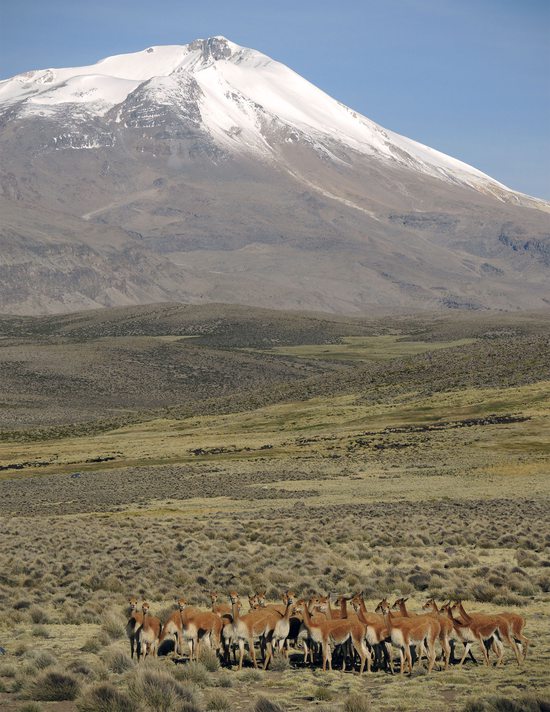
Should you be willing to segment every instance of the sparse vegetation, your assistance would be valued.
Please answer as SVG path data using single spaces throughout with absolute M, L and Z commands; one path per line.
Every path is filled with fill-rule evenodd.
M 113 650 L 107 650 L 104 655 L 104 662 L 109 670 L 117 674 L 121 674 L 133 668 L 136 662 L 128 655 L 119 649 L 115 649 Z
M 208 694 L 206 701 L 206 710 L 221 711 L 229 710 L 232 708 L 232 704 L 228 697 L 224 694 L 219 692 L 213 691 Z
M 237 701 L 261 712 L 324 709 L 352 711 L 495 712 L 542 709 L 550 650 L 548 465 L 550 456 L 550 328 L 543 318 L 486 315 L 308 322 L 309 316 L 276 323 L 269 342 L 262 342 L 262 326 L 251 318 L 228 327 L 209 323 L 198 339 L 177 340 L 201 325 L 151 324 L 146 318 L 96 323 L 97 315 L 75 322 L 67 316 L 25 321 L 26 334 L 9 333 L 0 345 L 4 407 L 0 424 L 0 508 L 4 544 L 0 550 L 0 599 L 10 621 L 0 625 L 1 643 L 8 655 L 0 664 L 0 700 L 18 712 L 43 700 L 64 700 L 66 712 L 233 709 Z M 268 671 L 224 669 L 214 651 L 202 645 L 199 663 L 164 656 L 138 664 L 130 658 L 123 611 L 129 595 L 150 600 L 153 614 L 165 618 L 173 611 L 174 595 L 184 595 L 190 605 L 210 606 L 206 590 L 217 589 L 224 604 L 230 586 L 242 593 L 264 589 L 272 602 L 289 588 L 302 597 L 325 591 L 345 594 L 363 590 L 369 611 L 384 596 L 410 595 L 410 609 L 418 612 L 426 598 L 463 597 L 468 611 L 518 611 L 527 618 L 528 664 L 519 668 L 508 648 L 501 668 L 486 669 L 468 661 L 463 668 L 424 674 L 421 664 L 403 681 L 377 670 L 360 678 L 339 669 L 325 675 L 303 662 L 292 646 L 289 659 L 276 654 Z M 370 359 L 368 350 L 391 342 L 393 353 Z M 332 359 L 350 346 L 356 360 Z
M 352 693 L 345 699 L 343 707 L 343 712 L 370 712 L 372 708 L 368 700 L 364 694 Z
M 146 665 L 136 670 L 129 682 L 129 690 L 131 698 L 138 704 L 145 707 L 146 711 L 157 712 L 181 712 L 183 702 L 195 705 L 195 696 L 191 688 L 184 686 L 178 682 L 168 672 Z
M 51 670 L 39 675 L 32 684 L 29 690 L 29 696 L 37 700 L 50 701 L 55 701 L 74 700 L 77 696 L 80 689 L 80 685 L 78 679 L 74 676 L 63 671 Z
M 139 706 L 127 694 L 119 690 L 111 684 L 107 683 L 102 683 L 89 688 L 77 701 L 77 708 L 78 712 L 137 712 Z

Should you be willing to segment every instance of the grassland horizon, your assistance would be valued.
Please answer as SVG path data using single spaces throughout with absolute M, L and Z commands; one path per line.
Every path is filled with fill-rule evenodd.
M 550 313 L 388 313 L 354 317 L 259 310 L 223 305 L 196 307 L 160 304 L 50 317 L 0 317 L 0 515 L 4 539 L 0 554 L 0 592 L 4 613 L 0 629 L 0 708 L 16 712 L 237 710 L 275 712 L 282 710 L 516 712 L 549 708 L 547 663 L 550 652 Z M 286 590 L 301 598 L 363 594 L 370 612 L 382 598 L 409 597 L 409 610 L 420 614 L 426 599 L 463 599 L 466 610 L 494 616 L 511 611 L 526 618 L 527 659 L 518 666 L 512 647 L 504 646 L 503 665 L 496 667 L 470 661 L 427 673 L 425 660 L 417 661 L 411 675 L 392 675 L 381 669 L 359 675 L 359 663 L 348 657 L 345 669 L 322 673 L 317 662 L 305 665 L 300 645 L 265 671 L 246 666 L 239 673 L 204 645 L 199 662 L 166 654 L 135 664 L 125 634 L 128 598 L 150 601 L 152 614 L 166 620 L 175 610 L 176 597 L 206 611 L 211 608 L 208 591 L 217 591 L 224 605 L 233 589 L 245 604 L 248 594 L 264 590 L 270 604 L 279 604 Z

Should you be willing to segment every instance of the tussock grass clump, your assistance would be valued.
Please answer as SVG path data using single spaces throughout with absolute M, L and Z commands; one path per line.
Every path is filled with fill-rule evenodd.
M 220 662 L 218 657 L 215 651 L 210 648 L 202 648 L 202 649 L 199 655 L 199 662 L 202 663 L 207 670 L 212 673 L 218 672 L 220 669 Z
M 368 712 L 372 709 L 370 703 L 363 694 L 355 693 L 350 693 L 347 697 L 344 702 L 343 708 L 343 712 Z
M 68 605 L 64 605 L 62 611 L 62 617 L 64 622 L 68 624 L 75 625 L 80 625 L 85 622 L 88 622 L 86 614 L 81 611 L 81 609 Z
M 32 651 L 27 653 L 22 657 L 28 661 L 27 666 L 30 669 L 42 670 L 57 664 L 57 658 L 47 651 Z
M 214 684 L 222 688 L 230 688 L 234 686 L 234 678 L 230 674 L 226 673 L 222 673 L 213 680 Z
M 195 694 L 192 689 L 179 683 L 168 673 L 150 666 L 144 666 L 137 669 L 133 677 L 129 680 L 128 687 L 131 698 L 137 703 L 140 703 L 147 712 L 181 712 L 185 702 L 188 706 L 196 706 Z
M 258 698 L 254 707 L 254 712 L 285 712 L 283 707 L 276 703 L 269 700 L 268 698 L 262 696 Z
M 77 701 L 76 705 L 79 712 L 136 712 L 139 705 L 124 692 L 116 689 L 112 684 L 106 683 L 101 683 L 85 691 Z
M 28 600 L 24 599 L 20 599 L 13 604 L 13 608 L 16 610 L 23 610 L 31 608 L 31 604 Z
M 97 638 L 88 638 L 81 647 L 81 651 L 91 653 L 97 653 L 101 649 L 102 645 Z
M 14 693 L 20 692 L 24 688 L 27 678 L 25 675 L 18 675 L 13 681 L 11 688 L 11 692 Z
M 284 655 L 280 653 L 275 653 L 270 663 L 270 669 L 275 672 L 283 672 L 290 669 L 290 663 L 288 658 Z
M 329 701 L 333 699 L 333 694 L 331 690 L 328 686 L 323 685 L 319 685 L 314 689 L 313 695 L 316 700 L 323 701 Z
M 43 711 L 43 707 L 39 704 L 36 702 L 28 702 L 19 708 L 19 712 L 41 712 Z
M 174 676 L 180 681 L 182 681 L 195 684 L 201 687 L 209 686 L 210 682 L 210 675 L 205 665 L 199 661 L 191 661 L 186 664 L 177 666 L 174 672 Z
M 29 615 L 32 623 L 37 624 L 46 624 L 50 622 L 49 616 L 47 614 L 43 609 L 37 606 L 32 606 L 29 610 Z
M 108 670 L 117 674 L 121 674 L 133 668 L 136 663 L 128 654 L 118 649 L 113 649 L 105 651 L 104 661 Z
M 96 637 L 97 642 L 102 646 L 107 646 L 111 643 L 113 639 L 109 633 L 102 628 L 99 631 Z
M 60 671 L 52 670 L 43 673 L 36 679 L 29 689 L 29 696 L 37 700 L 44 701 L 56 701 L 73 700 L 78 696 L 80 689 L 80 684 L 77 678 L 70 674 Z
M 253 669 L 243 670 L 239 675 L 239 680 L 244 683 L 253 683 L 258 682 L 264 678 L 260 670 L 255 669 L 251 668 Z
M 102 617 L 102 631 L 106 633 L 112 640 L 118 640 L 124 637 L 125 633 L 124 626 L 120 620 L 111 614 L 108 614 Z
M 86 678 L 94 679 L 97 675 L 96 671 L 89 665 L 87 663 L 80 660 L 74 660 L 67 666 L 67 670 L 71 672 L 82 676 Z
M 230 701 L 227 696 L 222 693 L 218 692 L 212 692 L 207 696 L 206 701 L 206 709 L 208 710 L 219 711 L 230 710 L 232 705 Z
M 504 606 L 513 606 L 520 607 L 526 605 L 527 601 L 526 599 L 508 591 L 507 589 L 502 590 L 494 597 L 492 602 L 497 605 Z
M 34 637 L 39 637 L 45 639 L 46 639 L 50 638 L 50 634 L 46 627 L 42 625 L 36 625 L 32 628 L 31 632 Z
M 15 678 L 17 674 L 18 670 L 16 665 L 9 663 L 4 663 L 0 665 L 0 677 L 7 678 Z
M 494 586 L 481 583 L 476 585 L 472 586 L 472 596 L 475 601 L 484 602 L 490 602 L 494 600 L 498 593 L 497 589 Z
M 468 701 L 464 707 L 462 712 L 544 712 L 550 708 L 550 700 L 542 700 L 530 695 L 525 695 L 516 700 L 511 699 L 506 697 L 496 696 L 485 699 Z

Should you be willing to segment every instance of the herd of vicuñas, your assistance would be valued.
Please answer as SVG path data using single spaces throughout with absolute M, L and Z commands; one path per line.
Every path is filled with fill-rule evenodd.
M 519 666 L 526 657 L 529 640 L 524 636 L 525 618 L 517 613 L 501 612 L 491 614 L 466 611 L 461 601 L 449 602 L 439 607 L 433 597 L 427 600 L 421 613 L 409 612 L 405 598 L 398 598 L 392 606 L 385 597 L 370 613 L 361 594 L 336 599 L 337 609 L 332 609 L 330 596 L 320 595 L 298 599 L 293 591 L 282 594 L 282 604 L 267 603 L 264 591 L 248 596 L 249 612 L 242 613 L 243 605 L 237 592 L 230 591 L 228 604 L 218 604 L 218 593 L 210 591 L 211 609 L 206 611 L 189 605 L 184 597 L 177 599 L 177 607 L 164 622 L 150 613 L 150 604 L 144 600 L 140 608 L 136 598 L 129 599 L 129 617 L 126 628 L 132 655 L 138 659 L 168 653 L 183 659 L 185 642 L 190 660 L 197 659 L 202 645 L 213 649 L 225 665 L 237 664 L 241 670 L 246 646 L 252 664 L 258 668 L 256 645 L 266 670 L 276 654 L 289 657 L 291 651 L 303 650 L 303 664 L 321 664 L 324 671 L 339 663 L 342 670 L 383 670 L 394 673 L 393 649 L 399 653 L 399 673 L 412 672 L 415 662 L 427 658 L 427 671 L 432 672 L 439 654 L 439 667 L 447 669 L 452 662 L 462 666 L 468 655 L 475 661 L 470 647 L 476 643 L 486 665 L 490 666 L 490 653 L 496 655 L 495 665 L 503 664 L 505 648 L 511 648 Z M 462 643 L 463 651 L 458 661 L 454 654 L 456 643 Z

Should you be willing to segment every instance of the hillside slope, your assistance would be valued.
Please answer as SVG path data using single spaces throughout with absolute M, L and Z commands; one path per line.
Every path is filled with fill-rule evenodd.
M 23 314 L 65 312 L 81 308 L 171 300 L 193 303 L 221 302 L 350 313 L 375 305 L 432 308 L 540 309 L 550 302 L 550 204 L 514 192 L 473 167 L 385 129 L 334 100 L 283 65 L 256 51 L 216 37 L 180 46 L 150 48 L 137 53 L 108 58 L 90 67 L 38 70 L 0 82 L 0 149 L 4 158 L 0 173 L 2 263 L 1 311 Z

